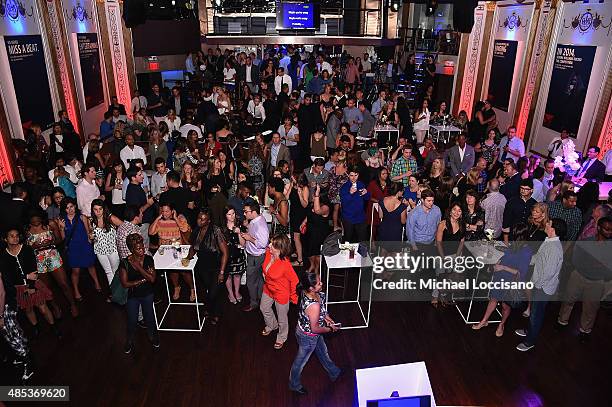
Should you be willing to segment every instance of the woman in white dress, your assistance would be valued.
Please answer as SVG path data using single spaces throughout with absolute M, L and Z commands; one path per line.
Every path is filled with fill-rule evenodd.
M 429 129 L 429 123 L 431 115 L 428 107 L 429 101 L 426 99 L 424 99 L 420 108 L 415 111 L 413 124 L 413 128 L 416 135 L 417 140 L 417 144 L 422 144 Z

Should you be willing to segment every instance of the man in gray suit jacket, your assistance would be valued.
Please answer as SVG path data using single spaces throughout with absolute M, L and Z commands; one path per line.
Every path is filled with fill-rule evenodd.
M 457 142 L 459 142 L 450 149 L 448 158 L 449 160 L 452 176 L 457 177 L 458 175 L 465 174 L 474 166 L 475 160 L 475 153 L 474 148 L 466 143 L 466 137 L 463 133 L 458 136 Z
M 291 164 L 291 156 L 288 147 L 281 143 L 281 138 L 279 132 L 273 132 L 271 141 L 268 145 L 268 152 L 266 160 L 266 169 L 269 175 L 271 175 L 274 169 L 278 165 L 280 161 L 284 160 Z
M 363 120 L 357 133 L 357 136 L 367 138 L 374 136 L 372 133 L 376 123 L 376 119 L 370 112 L 367 108 L 364 102 L 360 102 L 358 108 L 362 114 Z

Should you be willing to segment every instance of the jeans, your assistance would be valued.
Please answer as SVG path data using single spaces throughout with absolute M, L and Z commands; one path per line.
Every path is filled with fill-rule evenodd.
M 296 336 L 299 348 L 290 371 L 289 386 L 291 390 L 297 390 L 303 387 L 300 379 L 302 371 L 309 359 L 313 351 L 328 374 L 331 380 L 335 380 L 339 375 L 341 371 L 330 358 L 328 352 L 324 339 L 322 335 L 311 336 L 306 334 L 298 327 L 296 330 Z
M 250 307 L 257 307 L 261 299 L 263 288 L 263 275 L 262 266 L 266 255 L 254 256 L 247 253 L 247 268 L 246 270 L 247 286 L 250 298 Z
M 157 337 L 157 328 L 153 312 L 153 294 L 150 294 L 144 297 L 132 297 L 128 298 L 126 306 L 127 314 L 127 340 L 132 343 L 137 326 L 137 321 L 139 313 L 139 308 L 141 308 L 147 328 L 149 338 L 152 339 Z
M 366 223 L 362 223 L 354 224 L 342 218 L 342 223 L 344 234 L 344 240 L 351 243 L 355 243 L 364 242 L 368 241 L 368 233 L 369 225 Z
M 541 329 L 544 319 L 546 306 L 551 296 L 547 294 L 541 289 L 535 289 L 532 291 L 531 306 L 529 325 L 527 331 L 527 335 L 524 341 L 525 345 L 534 345 Z

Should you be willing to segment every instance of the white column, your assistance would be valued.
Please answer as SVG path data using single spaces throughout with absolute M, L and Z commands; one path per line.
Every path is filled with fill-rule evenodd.
M 486 2 L 480 1 L 475 9 L 474 24 L 469 39 L 468 47 L 464 69 L 464 74 L 461 89 L 461 94 L 459 107 L 458 111 L 465 110 L 470 118 L 474 102 L 474 97 L 482 47 L 486 16 Z
M 76 108 L 74 102 L 74 96 L 70 85 L 71 81 L 67 66 L 66 57 L 64 50 L 62 38 L 63 38 L 63 33 L 61 29 L 56 3 L 52 0 L 47 0 L 46 4 L 50 23 L 52 44 L 56 53 L 57 65 L 56 65 L 60 75 L 61 85 L 63 90 L 64 98 L 65 108 L 71 121 L 75 126 L 80 127 L 80 123 L 77 117 Z
M 131 112 L 131 95 L 126 61 L 127 60 L 124 43 L 121 16 L 121 6 L 117 0 L 105 0 L 105 8 L 108 33 L 110 44 L 110 50 L 116 94 L 118 98 L 119 103 L 124 104 L 127 112 Z
M 548 31 L 548 25 L 551 20 L 551 6 L 552 0 L 544 0 L 541 7 L 535 39 L 532 52 L 528 75 L 517 124 L 517 134 L 524 137 L 529 117 L 530 109 L 536 90 L 536 85 L 538 78 L 538 73 L 542 67 L 546 60 L 547 49 L 545 46 L 546 34 Z

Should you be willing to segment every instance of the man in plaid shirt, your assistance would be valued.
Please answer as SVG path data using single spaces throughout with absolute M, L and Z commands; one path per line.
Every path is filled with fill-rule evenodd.
M 117 229 L 116 240 L 117 248 L 120 259 L 126 259 L 131 253 L 127 246 L 126 240 L 128 235 L 135 233 L 140 235 L 140 229 L 138 225 L 142 222 L 142 213 L 138 207 L 134 206 L 128 206 L 125 211 L 124 216 L 124 221 Z M 149 250 L 146 246 L 144 250 Z
M 573 191 L 565 191 L 562 196 L 562 200 L 549 203 L 549 218 L 553 219 L 558 218 L 564 220 L 567 226 L 567 241 L 576 241 L 582 222 L 582 214 L 579 208 L 576 207 L 577 199 L 577 194 Z
M 487 185 L 488 178 L 486 168 L 487 170 L 487 161 L 483 158 L 482 157 L 478 159 L 478 160 L 476 167 L 479 171 L 479 177 L 477 187 L 477 191 L 482 194 L 485 190 Z
M 394 162 L 392 167 L 391 174 L 392 181 L 397 182 L 401 181 L 405 188 L 409 183 L 409 178 L 412 174 L 416 174 L 417 170 L 417 164 L 416 160 L 412 156 L 412 145 L 408 143 L 402 148 L 402 156 Z

